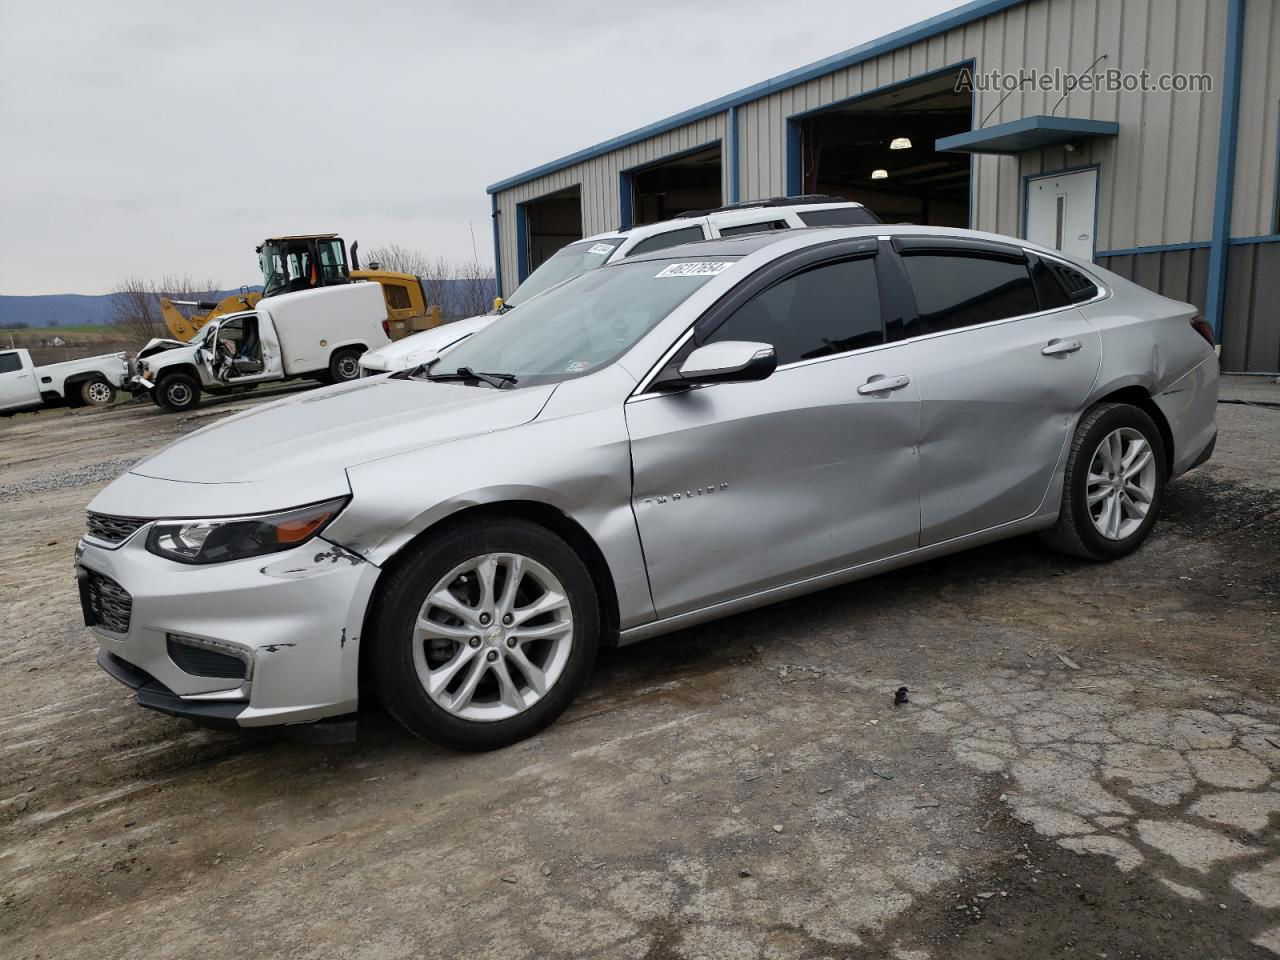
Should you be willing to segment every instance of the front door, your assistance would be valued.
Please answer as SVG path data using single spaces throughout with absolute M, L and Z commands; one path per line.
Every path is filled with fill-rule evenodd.
M 885 345 L 874 255 L 819 264 L 780 280 L 727 314 L 699 327 L 693 345 L 726 340 L 772 343 L 781 365 L 770 378 L 756 383 L 725 384 L 635 398 L 625 407 L 633 457 L 633 504 L 658 615 L 667 617 L 914 548 L 918 539 L 917 389 L 901 345 Z M 895 389 L 867 389 L 868 382 L 881 380 Z
M 967 254 L 962 243 L 949 239 L 950 249 L 904 249 L 901 260 L 918 308 L 918 337 L 907 341 L 920 387 L 921 546 L 931 545 L 1028 517 L 1040 508 L 1074 424 L 1074 418 L 1091 389 L 1100 366 L 1101 338 L 1079 311 L 1068 305 L 1062 290 L 1043 291 L 1020 251 L 1003 257 L 981 248 Z
M 32 374 L 23 365 L 22 354 L 16 351 L 0 352 L 0 410 L 9 409 L 30 405 L 39 399 L 39 394 L 34 390 Z
M 1032 242 L 1087 260 L 1092 260 L 1095 252 L 1095 229 L 1097 204 L 1097 169 L 1031 178 L 1026 182 L 1026 238 Z

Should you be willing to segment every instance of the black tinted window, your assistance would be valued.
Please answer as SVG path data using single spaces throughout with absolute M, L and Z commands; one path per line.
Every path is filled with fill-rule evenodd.
M 903 256 L 903 262 L 914 292 L 923 332 L 928 333 L 964 327 L 1036 312 L 1040 309 L 1026 262 L 967 255 L 914 254 Z
M 785 220 L 771 220 L 770 221 L 756 222 L 719 228 L 720 237 L 729 237 L 748 234 L 789 229 Z
M 1058 279 L 1048 265 L 1042 260 L 1037 257 L 1031 257 L 1031 271 L 1039 302 L 1040 308 L 1044 310 L 1056 309 L 1069 305 L 1069 301 Z
M 817 266 L 777 283 L 741 307 L 707 338 L 705 342 L 732 341 L 764 342 L 774 346 L 780 365 L 883 343 L 883 331 L 875 263 L 871 257 Z
M 867 225 L 881 222 L 864 207 L 846 207 L 830 209 L 806 211 L 798 212 L 799 217 L 807 226 Z
M 0 373 L 7 373 L 16 371 L 22 368 L 22 364 L 18 353 L 4 353 L 0 355 Z
M 641 241 L 626 254 L 628 257 L 681 244 L 700 241 L 705 239 L 702 228 L 696 226 L 671 231 L 653 236 Z
M 1061 283 L 1069 300 L 1076 303 L 1091 299 L 1097 294 L 1098 289 L 1095 283 L 1078 270 L 1052 260 L 1051 268 Z

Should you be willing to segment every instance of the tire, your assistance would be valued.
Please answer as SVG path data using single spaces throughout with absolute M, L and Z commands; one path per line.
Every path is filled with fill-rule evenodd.
M 581 558 L 561 539 L 541 526 L 518 519 L 500 519 L 454 527 L 423 545 L 395 569 L 380 590 L 373 626 L 373 690 L 386 709 L 414 735 L 457 751 L 495 750 L 529 737 L 552 723 L 573 701 L 589 677 L 598 649 L 601 629 L 599 603 L 590 574 Z M 506 568 L 497 563 L 492 613 L 481 613 L 478 559 L 494 556 L 506 557 Z M 503 598 L 514 556 L 524 562 L 515 602 L 504 607 Z M 466 617 L 450 615 L 427 599 L 440 596 L 447 591 Z M 538 604 L 561 595 L 568 600 L 549 614 L 528 617 Z M 453 624 L 434 628 L 430 639 L 414 638 L 421 622 Z M 520 658 L 546 681 L 540 694 Z M 511 636 L 503 628 L 503 609 L 515 610 Z M 451 678 L 429 694 L 426 684 L 447 675 Z M 555 581 L 563 591 L 540 592 L 544 582 Z M 526 639 L 525 631 L 543 631 L 543 638 Z M 482 616 L 491 616 L 488 626 L 480 626 Z M 499 670 L 510 682 L 501 684 Z
M 189 374 L 181 372 L 176 372 L 165 375 L 157 384 L 154 393 L 160 406 L 170 412 L 182 412 L 195 408 L 200 401 L 201 389 L 199 382 Z
M 103 378 L 99 377 L 85 381 L 79 387 L 80 399 L 84 405 L 97 407 L 108 406 L 116 400 L 116 388 Z
M 362 351 L 355 348 L 346 348 L 335 351 L 330 358 L 328 377 L 328 383 L 344 383 L 358 379 L 360 375 L 359 360 Z
M 1053 550 L 1072 556 L 1099 561 L 1115 560 L 1134 552 L 1146 539 L 1158 516 L 1167 477 L 1167 455 L 1161 434 L 1151 417 L 1141 409 L 1127 404 L 1106 402 L 1089 409 L 1078 423 L 1067 459 L 1060 513 L 1056 525 L 1041 534 L 1042 540 Z M 1107 464 L 1114 460 L 1111 444 L 1119 436 L 1122 473 L 1115 481 Z M 1150 460 L 1140 469 L 1135 469 L 1143 458 L 1142 448 L 1129 466 L 1124 465 L 1139 438 L 1145 443 Z M 1149 496 L 1143 511 L 1140 495 Z M 1091 493 L 1096 502 L 1089 504 Z

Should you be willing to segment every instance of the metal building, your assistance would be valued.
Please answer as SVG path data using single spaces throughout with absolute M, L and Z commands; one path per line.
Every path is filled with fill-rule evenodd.
M 861 200 L 886 220 L 970 227 L 1016 235 L 1087 257 L 1152 289 L 1199 304 L 1221 338 L 1224 370 L 1280 372 L 1280 230 L 1277 181 L 1280 177 L 1280 4 L 1274 0 L 975 0 L 937 17 L 490 185 L 499 288 L 508 292 L 540 262 L 569 240 L 738 200 L 819 192 Z M 1054 73 L 1103 77 L 1091 91 L 1053 83 Z

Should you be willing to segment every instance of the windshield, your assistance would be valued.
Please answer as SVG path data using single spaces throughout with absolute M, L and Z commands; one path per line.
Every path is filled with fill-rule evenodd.
M 504 302 L 506 306 L 515 307 L 555 285 L 601 266 L 625 238 L 619 237 L 601 240 L 582 241 L 565 246 L 534 270 L 512 293 Z
M 517 387 L 557 382 L 592 373 L 614 361 L 710 279 L 732 266 L 732 259 L 709 260 L 692 258 L 682 261 L 643 261 L 622 263 L 588 273 L 560 285 L 473 335 L 431 366 L 429 377 L 456 374 L 461 367 L 475 372 L 513 374 Z

